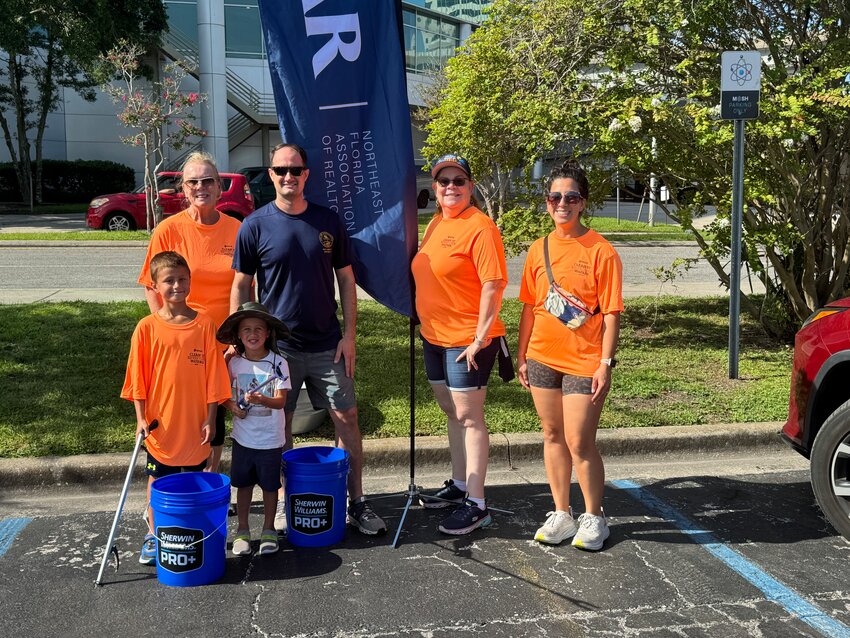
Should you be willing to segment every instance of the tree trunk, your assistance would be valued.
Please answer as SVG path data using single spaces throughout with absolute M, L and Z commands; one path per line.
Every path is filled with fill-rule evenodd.
M 41 80 L 39 84 L 40 91 L 39 102 L 39 114 L 35 144 L 35 199 L 38 204 L 43 202 L 42 162 L 43 158 L 42 150 L 44 133 L 48 114 L 55 101 L 56 86 L 53 77 L 53 67 L 56 55 L 55 40 L 51 35 L 46 44 L 47 48 L 47 56 Z
M 9 75 L 9 86 L 15 112 L 17 144 L 17 152 L 16 171 L 24 203 L 29 201 L 31 213 L 33 209 L 32 171 L 29 141 L 27 137 L 27 116 L 29 112 L 22 84 L 23 78 L 23 72 L 16 55 L 10 55 L 8 63 Z

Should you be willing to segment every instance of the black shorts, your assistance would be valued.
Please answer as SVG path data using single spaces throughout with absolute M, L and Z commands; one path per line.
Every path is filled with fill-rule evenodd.
M 258 484 L 264 492 L 277 491 L 281 486 L 280 477 L 283 448 L 261 449 L 248 448 L 240 444 L 234 439 L 232 443 L 231 476 L 231 485 L 236 488 L 252 487 Z
M 199 471 L 203 471 L 206 466 L 206 460 L 196 466 L 169 466 L 157 460 L 147 451 L 147 458 L 145 470 L 146 474 L 155 478 L 159 478 L 183 472 Z
M 555 370 L 532 359 L 527 359 L 527 373 L 529 385 L 533 387 L 548 389 L 561 389 L 563 395 L 575 394 L 592 395 L 592 378 L 572 375 Z
M 210 446 L 221 446 L 224 444 L 225 436 L 225 415 L 227 410 L 223 404 L 218 404 L 216 411 L 215 421 L 216 425 L 216 433 L 214 437 L 210 442 Z

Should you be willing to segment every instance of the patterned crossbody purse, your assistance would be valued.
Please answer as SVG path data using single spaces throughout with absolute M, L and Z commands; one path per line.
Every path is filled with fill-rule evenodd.
M 565 290 L 554 281 L 549 258 L 548 243 L 548 234 L 544 239 L 544 261 L 550 286 L 543 304 L 544 309 L 554 316 L 566 326 L 571 329 L 575 330 L 581 326 L 599 310 L 592 311 L 581 299 Z

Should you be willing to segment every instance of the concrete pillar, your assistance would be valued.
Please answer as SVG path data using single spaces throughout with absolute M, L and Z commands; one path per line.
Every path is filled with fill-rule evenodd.
M 269 125 L 262 125 L 260 130 L 261 132 L 261 153 L 262 155 L 261 160 L 258 165 L 269 166 L 269 155 L 271 147 L 270 142 L 269 129 Z
M 199 74 L 200 78 L 200 92 L 207 94 L 207 101 L 201 105 L 201 127 L 207 131 L 207 135 L 203 140 L 203 148 L 215 157 L 219 172 L 229 172 L 229 145 L 227 123 L 227 98 L 224 13 L 224 0 L 198 0 L 197 5 Z
M 467 23 L 461 23 L 460 26 L 459 31 L 460 45 L 463 45 L 472 32 L 472 25 Z

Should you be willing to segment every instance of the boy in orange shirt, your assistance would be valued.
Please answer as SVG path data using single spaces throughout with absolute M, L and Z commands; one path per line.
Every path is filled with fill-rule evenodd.
M 172 251 L 163 251 L 151 258 L 150 268 L 153 287 L 162 299 L 162 307 L 156 312 L 142 319 L 133 333 L 122 397 L 133 401 L 137 420 L 136 436 L 143 432 L 147 451 L 148 497 L 150 502 L 150 486 L 156 478 L 184 471 L 202 471 L 210 452 L 210 441 L 215 434 L 215 417 L 217 405 L 230 398 L 230 384 L 225 362 L 215 337 L 216 328 L 212 320 L 189 307 L 186 302 L 190 287 L 190 271 L 184 257 Z M 148 509 L 148 529 L 138 562 L 151 565 L 156 563 L 156 539 L 154 535 L 153 511 Z M 149 424 L 158 419 L 160 427 L 150 432 Z

